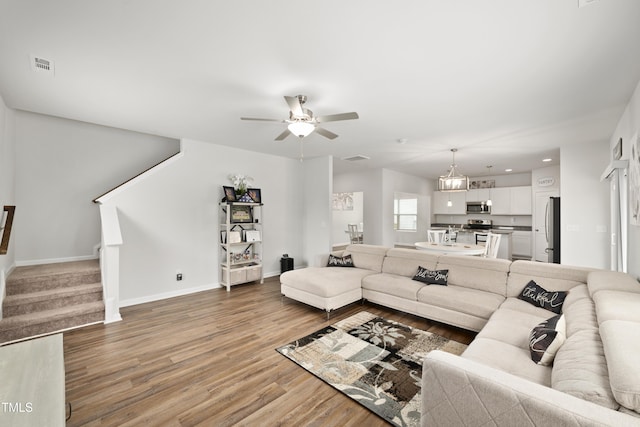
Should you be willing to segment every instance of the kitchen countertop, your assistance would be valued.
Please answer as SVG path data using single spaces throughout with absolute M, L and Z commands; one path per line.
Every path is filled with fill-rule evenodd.
M 494 224 L 496 225 L 492 225 L 491 231 L 498 232 L 528 231 L 532 231 L 532 226 L 502 225 Z M 439 223 L 430 224 L 432 228 L 437 228 L 448 229 L 448 227 L 452 227 L 456 231 L 470 232 L 477 231 L 481 231 L 483 230 L 473 229 L 469 228 L 466 224 L 455 224 Z

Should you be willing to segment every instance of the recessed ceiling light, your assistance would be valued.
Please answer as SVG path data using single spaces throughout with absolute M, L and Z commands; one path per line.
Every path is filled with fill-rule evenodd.
M 546 158 L 541 161 L 545 162 L 550 162 L 554 159 L 548 158 Z
M 508 168 L 504 170 L 506 171 L 504 172 L 511 172 L 514 170 L 510 168 Z

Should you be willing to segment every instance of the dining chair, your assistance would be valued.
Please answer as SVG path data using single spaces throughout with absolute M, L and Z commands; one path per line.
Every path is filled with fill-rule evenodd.
M 445 238 L 446 241 L 453 243 L 457 242 L 457 238 L 458 232 L 453 230 L 450 228 L 448 229 L 446 233 Z
M 488 234 L 488 232 L 474 232 L 475 242 L 476 245 L 486 243 Z
M 486 237 L 485 250 L 483 256 L 489 258 L 497 258 L 497 255 L 501 239 L 501 234 L 488 233 Z
M 427 233 L 427 241 L 431 243 L 441 244 L 444 240 L 444 236 L 446 232 L 446 230 L 428 230 Z
M 360 232 L 359 233 L 357 224 L 348 224 L 348 231 L 350 239 L 351 244 L 362 244 L 363 242 L 363 236 L 362 232 Z

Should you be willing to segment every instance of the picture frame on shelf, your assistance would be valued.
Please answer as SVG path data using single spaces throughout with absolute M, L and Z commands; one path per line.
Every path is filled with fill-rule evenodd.
M 246 242 L 257 242 L 261 241 L 261 234 L 259 230 L 246 230 L 245 232 L 245 236 Z
M 230 221 L 233 223 L 251 223 L 253 222 L 251 206 L 245 205 L 232 205 L 230 208 Z
M 261 200 L 261 189 L 255 188 L 247 188 L 247 193 L 254 203 L 262 203 Z
M 241 233 L 238 231 L 230 231 L 228 235 L 228 243 L 230 244 L 237 243 L 241 243 Z
M 230 186 L 223 186 L 223 189 L 225 197 L 225 201 L 228 202 L 236 202 L 237 200 L 236 194 L 235 192 L 235 188 Z

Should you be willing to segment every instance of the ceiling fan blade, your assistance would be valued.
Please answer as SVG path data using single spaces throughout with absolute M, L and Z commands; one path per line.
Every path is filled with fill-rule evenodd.
M 339 136 L 338 135 L 334 133 L 320 127 L 316 126 L 315 131 L 316 132 L 322 136 L 332 140 Z
M 345 113 L 329 115 L 319 116 L 316 117 L 316 121 L 320 123 L 326 122 L 337 121 L 357 119 L 359 118 L 358 114 L 355 112 L 348 112 L 350 113 Z
M 241 117 L 240 119 L 242 120 L 261 121 L 266 121 L 279 122 L 283 123 L 284 121 L 285 120 L 278 119 L 260 118 Z
M 290 129 L 285 129 L 282 133 L 275 138 L 276 141 L 281 141 L 283 140 L 290 135 L 291 135 L 291 132 L 288 130 Z
M 304 112 L 302 106 L 298 97 L 286 96 L 284 96 L 285 99 L 291 111 L 294 116 L 299 116 L 299 117 L 304 115 Z

